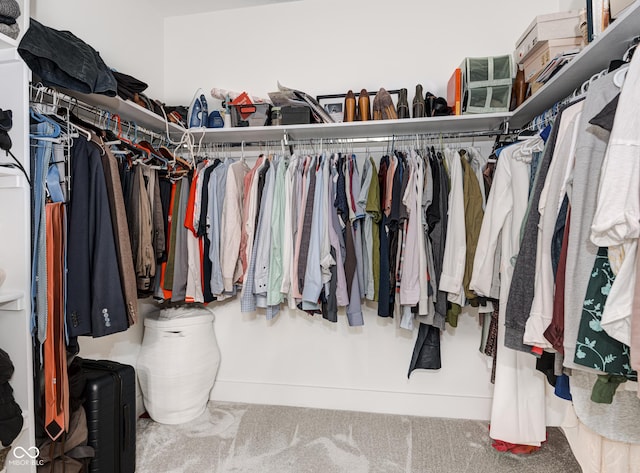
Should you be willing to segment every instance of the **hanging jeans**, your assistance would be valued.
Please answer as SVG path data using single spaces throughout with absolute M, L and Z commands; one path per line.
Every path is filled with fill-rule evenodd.
M 47 279 L 45 222 L 46 178 L 48 171 L 48 166 L 52 156 L 52 142 L 36 139 L 32 140 L 33 146 L 32 151 L 33 156 L 32 177 L 33 195 L 32 199 L 33 231 L 33 248 L 31 292 L 32 302 L 32 317 L 31 328 L 33 333 L 36 327 L 38 339 L 41 344 L 45 342 L 47 327 Z M 53 132 L 53 125 L 43 122 L 32 128 L 35 135 L 50 136 Z

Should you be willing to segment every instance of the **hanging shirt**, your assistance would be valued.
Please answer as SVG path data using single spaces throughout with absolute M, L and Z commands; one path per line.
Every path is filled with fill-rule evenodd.
M 294 226 L 296 222 L 296 202 L 294 198 L 294 192 L 297 186 L 298 167 L 301 159 L 295 155 L 290 158 L 289 164 L 284 179 L 284 216 L 282 242 L 282 268 L 283 274 L 280 289 L 280 293 L 286 296 L 289 307 L 295 309 L 295 303 L 291 289 L 291 269 L 293 261 L 294 244 L 295 240 Z
M 306 197 L 304 200 L 305 204 L 302 225 L 300 228 L 300 241 L 297 271 L 298 283 L 298 287 L 302 298 L 302 293 L 304 289 L 305 274 L 310 247 L 311 230 L 313 222 L 313 215 L 317 182 L 316 175 L 316 158 L 314 157 L 310 162 L 307 170 L 306 177 L 308 183 Z
M 207 212 L 208 231 L 209 239 L 211 243 L 208 256 L 212 264 L 211 285 L 211 291 L 213 295 L 221 295 L 224 291 L 224 284 L 220 259 L 222 215 L 225 197 L 227 180 L 229 168 L 232 164 L 232 160 L 228 159 L 212 172 L 208 185 L 209 200 Z
M 389 256 L 388 233 L 388 215 L 385 211 L 387 208 L 383 207 L 380 223 L 380 262 L 379 285 L 378 315 L 382 317 L 390 317 L 390 294 L 389 271 Z M 390 161 L 390 156 L 382 156 L 378 173 L 378 179 L 381 198 L 387 195 L 387 176 L 389 171 Z M 384 207 L 387 204 L 383 203 Z
M 330 157 L 324 156 L 322 164 L 322 180 L 323 184 L 322 191 L 322 203 L 321 207 L 323 223 L 321 229 L 320 258 L 322 284 L 325 286 L 325 295 L 329 293 L 329 283 L 331 279 L 331 269 L 336 263 L 334 258 L 331 254 L 331 241 L 329 228 L 331 220 L 330 213 L 333 206 L 333 199 Z
M 240 246 L 239 251 L 244 275 L 246 273 L 251 255 L 253 243 L 257 210 L 257 189 L 258 180 L 254 178 L 260 170 L 264 167 L 265 161 L 264 157 L 260 155 L 257 160 L 255 166 L 244 176 L 244 186 L 242 222 L 242 229 Z
M 408 212 L 408 217 L 406 225 L 406 233 L 404 237 L 404 253 L 409 256 L 403 259 L 402 272 L 402 278 L 400 282 L 399 300 L 400 304 L 412 306 L 418 304 L 420 297 L 420 246 L 421 242 L 418 237 L 418 232 L 421 232 L 421 220 L 420 211 L 421 203 L 418 199 L 418 193 L 417 188 L 419 184 L 422 188 L 422 176 L 418 169 L 414 159 L 408 159 L 409 164 L 407 171 L 408 181 L 402 201 Z
M 463 170 L 464 217 L 465 221 L 466 254 L 463 284 L 466 299 L 474 306 L 478 305 L 475 294 L 469 290 L 469 283 L 471 276 L 478 238 L 483 218 L 482 195 L 480 182 L 475 174 L 471 165 L 467 160 L 467 152 L 460 157 Z
M 204 302 L 204 298 L 202 282 L 202 266 L 200 246 L 200 242 L 197 237 L 194 216 L 196 212 L 195 207 L 199 179 L 202 175 L 195 173 L 191 183 L 184 224 L 189 231 L 186 233 L 187 241 L 188 268 L 185 301 L 190 302 Z
M 211 290 L 212 262 L 208 256 L 210 251 L 211 243 L 209 237 L 207 225 L 207 213 L 209 206 L 209 194 L 208 190 L 210 178 L 213 172 L 223 161 L 216 159 L 207 164 L 203 170 L 201 176 L 198 182 L 203 181 L 196 188 L 197 195 L 196 200 L 200 202 L 199 207 L 199 213 L 197 231 L 197 235 L 201 238 L 202 246 L 202 285 L 204 302 L 210 302 L 215 300 Z
M 448 201 L 448 218 L 447 235 L 443 259 L 443 265 L 439 285 L 439 289 L 448 293 L 448 300 L 462 306 L 464 305 L 464 291 L 463 284 L 466 256 L 465 218 L 464 207 L 463 173 L 459 155 L 455 150 L 445 149 L 445 156 L 451 184 Z
M 329 234 L 332 247 L 335 255 L 336 267 L 336 302 L 337 306 L 348 306 L 349 300 L 346 278 L 344 266 L 346 253 L 346 246 L 344 237 L 342 224 L 336 206 L 330 204 L 330 223 Z M 331 198 L 335 201 L 338 191 L 337 187 L 339 174 L 338 169 L 338 158 L 334 155 L 331 161 Z
M 354 230 L 354 242 L 356 261 L 356 267 L 359 285 L 364 295 L 365 283 L 364 260 L 363 253 L 364 251 L 362 237 L 362 224 L 365 214 L 364 209 L 364 205 L 360 205 L 359 201 L 359 197 L 361 190 L 361 185 L 358 167 L 355 154 L 348 160 L 350 195 L 350 216 Z
M 500 301 L 507 301 L 513 273 L 513 257 L 518 253 L 520 240 L 520 229 L 527 207 L 531 153 L 524 150 L 521 143 L 504 149 L 498 162 L 479 237 L 470 284 L 470 289 L 482 296 L 490 295 L 493 277 L 494 260 L 500 235 L 502 245 L 500 268 Z M 501 310 L 499 314 L 495 383 L 491 417 L 490 432 L 491 438 L 517 444 L 539 446 L 546 438 L 545 403 L 545 381 L 543 375 L 535 370 L 535 358 L 529 354 L 513 350 L 504 346 L 505 328 L 505 313 Z
M 419 266 L 420 297 L 418 311 L 421 323 L 425 323 L 424 316 L 427 316 L 429 325 L 433 325 L 433 319 L 435 316 L 435 309 L 432 296 L 437 292 L 437 287 L 434 280 L 431 275 L 435 272 L 434 266 L 432 250 L 428 234 L 428 227 L 426 217 L 426 212 L 433 200 L 433 179 L 430 166 L 424 160 L 421 156 L 414 152 L 412 155 L 416 162 L 417 181 L 417 197 L 420 213 L 419 231 L 418 232 L 420 265 Z
M 323 206 L 322 200 L 324 195 L 323 167 L 325 157 L 318 157 L 317 168 L 314 178 L 316 180 L 315 187 L 308 253 L 304 276 L 304 288 L 302 294 L 302 298 L 303 302 L 308 302 L 314 305 L 318 303 L 323 286 L 320 256 L 321 244 L 323 232 L 324 219 Z
M 447 294 L 439 289 L 440 276 L 442 272 L 442 267 L 447 234 L 448 218 L 448 203 L 449 185 L 446 171 L 441 159 L 441 155 L 434 150 L 430 152 L 430 166 L 432 171 L 434 184 L 434 203 L 428 208 L 427 220 L 429 227 L 429 238 L 433 255 L 433 262 L 434 270 L 432 274 L 437 290 L 434 296 L 435 306 L 435 312 L 433 320 L 433 325 L 444 331 L 447 311 Z
M 598 201 L 597 190 L 609 135 L 606 131 L 588 124 L 590 118 L 594 116 L 620 92 L 613 82 L 613 74 L 608 74 L 590 84 L 580 121 L 575 154 L 575 162 L 571 185 L 568 190 L 571 207 L 571 215 L 566 267 L 566 287 L 571 289 L 565 292 L 565 301 L 564 366 L 570 368 L 585 369 L 573 363 L 578 330 L 583 308 L 584 299 L 598 250 L 597 246 L 590 241 L 591 225 Z M 590 426 L 593 430 L 596 423 L 592 422 Z
M 280 291 L 284 275 L 283 260 L 283 253 L 285 225 L 285 215 L 287 208 L 285 184 L 285 180 L 288 168 L 286 162 L 283 157 L 277 167 L 270 224 L 271 240 L 271 248 L 269 264 L 269 271 L 267 293 L 267 305 L 271 306 L 278 305 L 282 302 L 282 294 Z
M 257 306 L 263 308 L 267 307 L 267 303 L 266 298 L 268 286 L 270 253 L 271 249 L 271 218 L 274 201 L 274 193 L 277 168 L 279 164 L 276 160 L 271 160 L 268 164 L 268 169 L 265 175 L 263 192 L 260 204 L 260 214 L 258 218 L 259 223 L 256 229 L 256 243 L 254 244 L 256 255 L 256 261 L 254 279 L 254 292 L 257 296 L 256 300 Z M 267 319 L 272 318 L 277 312 L 277 308 L 274 313 L 268 314 Z
M 307 176 L 311 162 L 311 159 L 308 155 L 299 166 L 297 182 L 295 192 L 297 205 L 296 220 L 294 223 L 295 227 L 295 243 L 293 255 L 293 263 L 291 266 L 291 274 L 292 294 L 294 298 L 299 299 L 302 297 L 301 293 L 299 272 L 300 274 L 300 258 L 304 220 L 307 204 L 308 180 Z
M 225 292 L 231 292 L 234 285 L 242 275 L 242 264 L 240 258 L 240 250 L 242 234 L 244 183 L 245 176 L 249 173 L 250 169 L 245 162 L 241 160 L 230 165 L 227 175 L 221 220 L 220 237 L 220 264 Z
M 367 248 L 370 263 L 365 291 L 365 295 L 369 300 L 378 301 L 379 293 L 380 261 L 380 224 L 382 217 L 380 206 L 380 188 L 378 178 L 378 173 L 373 158 L 369 157 L 371 169 L 371 178 L 367 195 L 365 224 L 364 222 L 365 241 L 369 240 Z M 373 289 L 373 294 L 370 290 Z
M 190 189 L 190 185 L 189 178 L 185 176 L 181 178 L 182 183 L 179 196 L 176 196 L 177 204 L 177 218 L 175 228 L 174 263 L 171 302 L 177 302 L 184 301 L 186 297 L 187 282 L 189 269 L 188 262 L 188 240 L 190 232 L 183 224 L 187 210 L 187 206 Z
M 372 216 L 366 213 L 361 226 L 362 230 L 362 241 L 363 249 L 362 253 L 364 280 L 363 292 L 365 297 L 370 300 L 374 300 L 374 281 L 372 263 L 372 253 L 373 239 L 372 230 L 373 226 Z M 357 203 L 360 208 L 366 210 L 369 191 L 375 166 L 370 158 L 367 158 L 363 166 L 360 191 Z
M 612 129 L 602 168 L 598 190 L 598 201 L 591 228 L 591 240 L 595 245 L 609 248 L 609 257 L 613 270 L 617 273 L 602 315 L 602 328 L 612 337 L 627 345 L 631 344 L 631 317 L 635 286 L 637 245 L 640 234 L 640 183 L 640 120 L 638 116 L 638 110 L 640 106 L 640 59 L 633 57 L 631 61 L 623 83 Z
M 563 187 L 567 168 L 573 168 L 575 152 L 575 146 L 579 123 L 584 102 L 580 102 L 562 111 L 560 118 L 558 135 L 553 155 L 540 197 L 537 208 L 539 215 L 537 239 L 537 244 L 533 298 L 522 341 L 527 345 L 545 348 L 553 347 L 545 337 L 544 333 L 551 323 L 553 315 L 555 273 L 552 266 L 551 249 L 558 213 L 560 209 L 558 202 Z

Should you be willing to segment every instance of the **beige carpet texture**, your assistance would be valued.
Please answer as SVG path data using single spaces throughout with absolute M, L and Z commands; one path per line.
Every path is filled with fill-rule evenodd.
M 556 428 L 548 428 L 548 440 L 539 451 L 528 455 L 517 455 L 499 452 L 492 448 L 487 422 L 468 420 L 431 418 L 291 407 L 211 402 L 204 414 L 192 422 L 178 425 L 159 424 L 150 419 L 139 419 L 137 426 L 137 473 L 193 473 L 198 472 L 233 473 L 523 473 L 577 473 L 581 471 L 562 432 Z

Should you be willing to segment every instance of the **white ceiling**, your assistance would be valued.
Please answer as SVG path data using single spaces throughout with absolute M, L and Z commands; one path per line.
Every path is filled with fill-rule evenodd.
M 178 16 L 238 8 L 243 8 L 268 4 L 291 2 L 300 0 L 183 0 L 179 1 L 173 0 L 157 0 L 153 2 L 153 8 L 159 8 L 162 12 L 162 16 L 167 17 Z

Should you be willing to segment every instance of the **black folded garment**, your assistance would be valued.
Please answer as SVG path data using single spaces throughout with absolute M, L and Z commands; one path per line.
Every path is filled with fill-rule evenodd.
M 117 82 L 117 95 L 126 100 L 134 100 L 135 94 L 139 94 L 148 88 L 147 84 L 129 75 L 112 70 L 112 73 Z
M 15 401 L 12 389 L 8 382 L 14 372 L 14 366 L 7 352 L 0 348 L 0 443 L 5 447 L 11 445 L 22 429 L 23 421 L 22 412 L 20 407 Z
M 9 131 L 12 127 L 12 111 L 10 110 L 4 110 L 0 107 L 0 130 L 7 131 Z
M 16 24 L 16 19 L 12 17 L 1 15 L 0 16 L 0 24 L 2 24 L 11 25 Z
M 7 352 L 1 349 L 0 350 L 0 384 L 8 382 L 12 376 L 14 371 L 14 367 L 12 362 Z
M 117 82 L 111 71 L 106 65 L 96 50 L 68 31 L 59 31 L 48 27 L 31 18 L 29 28 L 24 35 L 18 47 L 18 51 L 25 62 L 35 74 L 39 76 L 45 85 L 62 87 L 88 94 L 93 93 L 115 96 L 117 89 Z
M 13 395 L 13 391 L 9 383 L 4 383 L 0 385 L 0 442 L 4 447 L 11 445 L 21 431 L 24 421 L 21 408 L 16 402 Z

